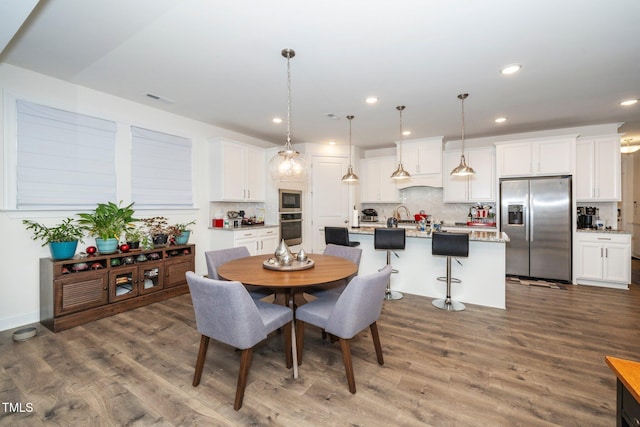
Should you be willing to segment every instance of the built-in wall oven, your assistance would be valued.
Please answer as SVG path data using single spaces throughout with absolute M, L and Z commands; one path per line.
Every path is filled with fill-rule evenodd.
M 302 208 L 302 191 L 285 189 L 279 189 L 279 202 L 280 236 L 288 246 L 298 245 L 302 243 L 302 223 L 303 219 Z

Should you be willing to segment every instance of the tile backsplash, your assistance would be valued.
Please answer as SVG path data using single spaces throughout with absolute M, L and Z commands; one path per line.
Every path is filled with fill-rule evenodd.
M 476 203 L 443 203 L 443 189 L 434 187 L 422 186 L 400 189 L 400 203 L 408 208 L 412 220 L 414 214 L 419 213 L 421 209 L 427 214 L 432 215 L 433 221 L 443 221 L 446 223 L 467 222 L 470 207 L 479 205 Z M 382 203 L 363 203 L 362 208 L 372 208 L 377 210 L 380 221 L 393 214 L 398 204 Z M 495 203 L 488 203 L 488 205 L 495 208 Z

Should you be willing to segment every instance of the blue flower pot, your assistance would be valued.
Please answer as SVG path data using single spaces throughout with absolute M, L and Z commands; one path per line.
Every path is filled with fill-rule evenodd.
M 190 232 L 188 229 L 187 231 L 183 231 L 180 235 L 176 236 L 175 239 L 176 245 L 182 245 L 187 244 L 188 241 L 190 236 Z
M 119 240 L 115 238 L 112 238 L 104 240 L 99 238 L 95 239 L 98 252 L 101 254 L 109 254 L 117 252 Z
M 72 258 L 75 254 L 76 249 L 78 241 L 62 242 L 50 242 L 49 245 L 51 256 L 54 260 L 64 260 Z

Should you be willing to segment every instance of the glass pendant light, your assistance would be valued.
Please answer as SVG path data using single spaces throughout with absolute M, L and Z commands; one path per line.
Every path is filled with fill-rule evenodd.
M 630 154 L 635 152 L 639 150 L 640 149 L 640 145 L 635 145 L 631 146 L 630 143 L 631 139 L 626 139 L 624 140 L 626 144 L 626 145 L 621 147 L 621 153 L 626 154 Z
M 273 179 L 277 181 L 304 181 L 306 177 L 306 166 L 304 158 L 301 154 L 292 147 L 291 140 L 291 82 L 290 61 L 295 55 L 295 50 L 287 48 L 281 51 L 281 55 L 287 59 L 287 89 L 288 93 L 287 114 L 287 127 L 286 142 L 283 150 L 279 151 L 269 162 L 269 168 Z
M 400 180 L 410 178 L 410 174 L 403 168 L 402 161 L 402 143 L 403 135 L 402 114 L 403 110 L 407 107 L 403 106 L 398 106 L 395 108 L 399 111 L 400 119 L 400 132 L 399 153 L 399 162 L 396 170 L 391 174 L 390 178 L 396 180 Z
M 465 123 L 464 106 L 464 100 L 468 97 L 468 93 L 464 93 L 457 96 L 461 101 L 462 105 L 462 144 L 461 153 L 460 164 L 451 171 L 449 175 L 460 176 L 466 176 L 475 174 L 475 171 L 471 167 L 467 165 L 464 154 Z
M 349 120 L 349 158 L 350 160 L 347 173 L 341 178 L 342 182 L 358 182 L 359 180 L 358 176 L 353 172 L 352 163 L 351 164 L 352 158 L 352 154 L 351 133 L 351 129 L 352 121 L 354 117 L 353 115 L 349 115 L 345 117 Z

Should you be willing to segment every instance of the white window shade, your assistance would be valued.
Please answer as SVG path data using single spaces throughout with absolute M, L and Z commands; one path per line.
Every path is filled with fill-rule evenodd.
M 116 200 L 116 168 L 115 164 L 116 136 L 116 126 L 114 122 L 74 113 L 20 100 L 17 101 L 16 198 L 16 208 L 24 210 L 55 209 L 93 209 L 97 203 Z
M 191 157 L 191 151 L 192 143 L 190 139 L 150 130 L 131 126 L 132 140 L 132 199 L 136 204 L 137 208 L 193 208 Z

